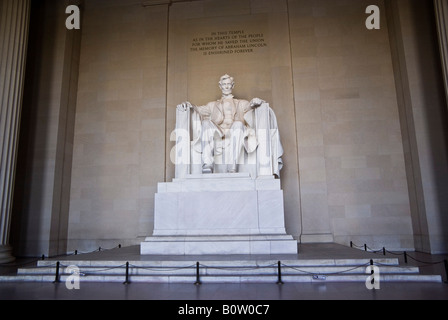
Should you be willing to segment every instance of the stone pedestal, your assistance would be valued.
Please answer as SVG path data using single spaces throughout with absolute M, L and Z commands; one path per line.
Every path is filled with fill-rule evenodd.
M 227 174 L 189 175 L 181 179 L 175 179 L 170 183 L 160 183 L 155 198 L 155 222 L 153 236 L 147 238 L 141 245 L 141 254 L 195 255 L 200 254 L 297 254 L 297 242 L 290 236 L 286 234 L 284 222 L 283 192 L 280 187 L 280 180 L 269 177 L 261 177 L 253 180 L 248 173 L 225 173 Z

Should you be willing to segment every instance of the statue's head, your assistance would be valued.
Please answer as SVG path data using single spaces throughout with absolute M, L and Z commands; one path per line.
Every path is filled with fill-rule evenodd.
M 235 84 L 234 79 L 234 78 L 226 74 L 221 77 L 219 82 L 219 86 L 222 91 L 223 94 L 227 95 L 232 93 Z

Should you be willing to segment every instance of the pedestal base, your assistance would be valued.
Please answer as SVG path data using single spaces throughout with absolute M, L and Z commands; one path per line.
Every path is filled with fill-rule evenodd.
M 148 237 L 141 245 L 141 254 L 170 255 L 220 255 L 243 254 L 249 255 L 252 254 L 297 254 L 297 242 L 291 236 L 285 235 L 258 235 L 256 236 L 204 236 L 184 237 L 180 236 L 174 237 Z
M 248 174 L 238 173 L 228 174 L 194 175 L 189 176 L 185 179 L 176 179 L 171 183 L 161 183 L 155 198 L 155 220 L 153 236 L 146 239 L 141 245 L 141 254 L 176 255 L 221 254 L 297 254 L 297 242 L 290 236 L 286 234 L 284 220 L 283 192 L 280 188 L 280 181 L 270 177 L 252 179 Z

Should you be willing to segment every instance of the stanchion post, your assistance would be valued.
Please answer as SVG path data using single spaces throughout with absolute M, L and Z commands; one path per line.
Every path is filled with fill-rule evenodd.
M 444 261 L 445 272 L 446 278 L 445 283 L 448 283 L 448 261 L 446 258 Z
M 367 244 L 364 244 L 364 250 L 367 251 Z
M 407 264 L 408 263 L 407 258 L 407 254 L 405 250 L 404 253 L 404 262 Z
M 386 253 L 386 250 L 384 246 L 382 250 L 383 250 L 383 254 L 385 257 Z
M 129 277 L 129 262 L 126 262 L 126 267 L 125 282 L 122 284 L 130 284 Z
M 350 241 L 350 247 L 353 248 L 353 243 L 354 242 Z
M 198 261 L 196 264 L 196 282 L 194 284 L 197 286 L 202 284 L 200 280 L 199 267 L 199 266 L 200 265 Z
M 59 268 L 60 270 L 60 263 L 59 260 L 56 264 L 56 268 L 55 279 L 53 282 L 54 283 L 59 283 L 60 281 Z
M 277 271 L 278 279 L 276 283 L 280 285 L 284 284 L 283 280 L 282 282 L 281 266 L 281 261 L 278 261 L 277 267 Z
M 371 277 L 371 284 L 374 285 L 375 281 L 375 277 L 373 277 L 375 276 Z M 374 264 L 373 259 L 370 259 L 370 266 L 373 266 Z M 371 268 L 371 275 L 374 275 L 374 268 Z

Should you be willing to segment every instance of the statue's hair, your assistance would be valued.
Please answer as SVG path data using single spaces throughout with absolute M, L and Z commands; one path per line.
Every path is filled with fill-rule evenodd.
M 223 75 L 220 79 L 219 84 L 221 84 L 224 80 L 229 79 L 232 81 L 232 84 L 236 83 L 234 82 L 234 78 L 227 74 Z

